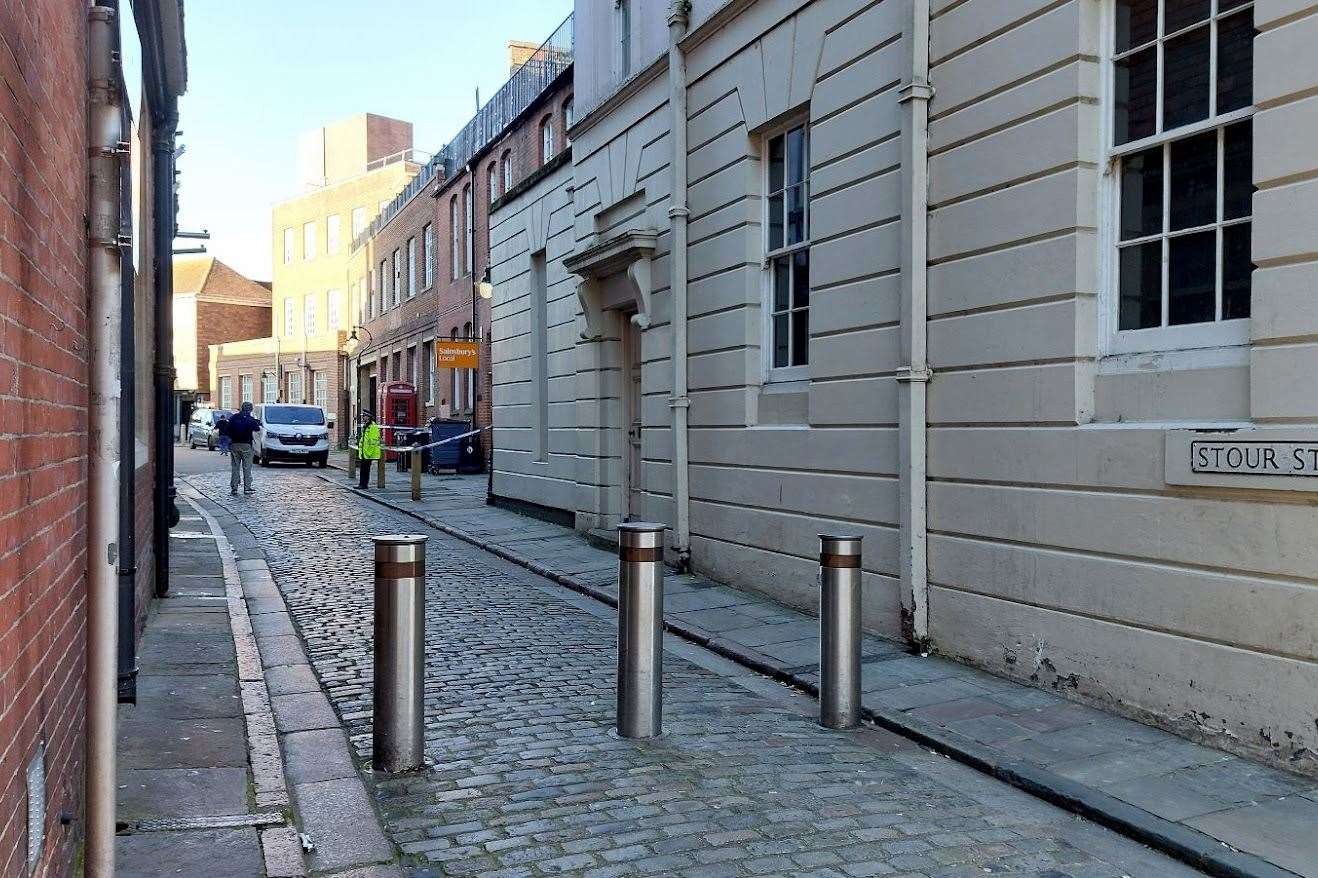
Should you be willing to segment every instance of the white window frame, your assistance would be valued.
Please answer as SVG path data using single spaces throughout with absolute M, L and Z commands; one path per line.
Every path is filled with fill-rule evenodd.
M 288 227 L 283 230 L 283 264 L 290 264 L 294 261 L 295 255 L 295 233 L 293 227 Z
M 423 289 L 429 289 L 434 285 L 435 270 L 434 228 L 432 223 L 427 223 L 423 229 L 422 243 L 423 257 Z
M 546 115 L 541 123 L 541 165 L 545 165 L 551 161 L 555 154 L 555 145 L 552 115 Z
M 469 180 L 463 191 L 464 227 L 465 238 L 463 274 L 465 275 L 474 271 L 474 202 L 473 183 Z
M 240 402 L 250 402 L 255 403 L 254 394 L 254 383 L 253 376 L 249 374 L 240 375 Z
M 317 294 L 313 293 L 309 293 L 304 296 L 303 301 L 303 329 L 304 335 L 310 337 L 317 334 L 318 322 L 318 317 L 316 303 Z
M 366 208 L 361 206 L 352 208 L 351 213 L 351 224 L 352 238 L 355 240 L 365 230 L 367 223 L 366 212 Z
M 303 380 L 303 376 L 300 369 L 296 369 L 286 373 L 286 380 L 288 392 L 288 402 L 292 404 L 302 404 L 305 399 Z
M 332 289 L 327 294 L 327 331 L 334 332 L 340 330 L 342 319 L 342 291 L 337 289 Z
M 487 205 L 493 205 L 497 197 L 497 165 L 492 161 L 487 167 Z
M 432 336 L 423 340 L 421 347 L 421 356 L 424 361 L 424 369 L 427 376 L 425 399 L 427 405 L 434 405 L 435 401 L 436 377 L 435 357 L 434 353 L 435 347 L 435 340 Z
M 1099 270 L 1098 331 L 1100 357 L 1122 357 L 1126 355 L 1175 351 L 1220 351 L 1248 346 L 1250 337 L 1249 318 L 1123 330 L 1119 328 L 1120 286 L 1119 256 L 1120 192 L 1120 160 L 1126 156 L 1217 129 L 1220 156 L 1222 133 L 1229 125 L 1253 118 L 1257 109 L 1253 105 L 1115 146 L 1116 0 L 1107 0 L 1102 4 L 1101 27 L 1102 83 L 1101 88 L 1100 133 L 1103 155 L 1098 204 L 1100 219 L 1097 240 L 1100 256 Z M 1210 108 L 1216 109 L 1217 0 L 1210 6 Z M 1167 154 L 1164 150 L 1163 185 L 1163 232 L 1145 237 L 1149 240 L 1168 239 L 1170 177 Z M 1163 98 L 1162 58 L 1165 35 L 1158 41 L 1157 94 L 1155 98 L 1156 128 L 1162 128 Z M 1167 316 L 1168 261 L 1164 247 L 1163 271 L 1163 317 Z M 1222 228 L 1254 220 L 1252 210 L 1250 216 L 1203 227 L 1217 229 L 1220 240 Z M 1221 216 L 1224 187 L 1219 160 L 1219 177 L 1217 186 L 1218 216 Z M 1245 14 L 1243 10 L 1256 8 L 1256 2 L 1247 2 L 1224 14 Z M 1221 305 L 1221 257 L 1217 263 L 1219 312 Z M 1175 236 L 1202 230 L 1198 228 L 1173 232 Z
M 278 380 L 273 376 L 267 375 L 263 373 L 261 381 L 262 387 L 262 400 L 263 404 L 273 404 L 278 402 Z
M 379 272 L 379 314 L 383 315 L 389 306 L 388 299 L 389 292 L 388 285 L 389 272 L 388 269 L 388 258 L 380 261 Z
M 455 193 L 450 199 L 449 217 L 451 230 L 451 280 L 456 280 L 460 277 L 461 259 L 461 228 L 459 224 L 460 216 L 460 208 L 458 204 L 458 197 Z
M 762 367 L 765 383 L 798 382 L 808 380 L 810 363 L 785 366 L 773 366 L 774 334 L 774 288 L 773 259 L 804 251 L 810 253 L 812 224 L 810 216 L 811 195 L 810 122 L 808 115 L 800 115 L 762 134 L 758 142 L 761 152 L 761 199 L 762 239 L 761 243 L 762 261 L 762 342 L 761 347 Z M 805 233 L 803 241 L 771 250 L 769 246 L 769 167 L 770 163 L 769 142 L 773 137 L 782 136 L 797 128 L 803 128 L 805 140 Z M 807 295 L 807 312 L 812 303 Z M 784 221 L 784 236 L 787 227 Z
M 570 129 L 575 120 L 574 117 L 574 100 L 570 95 L 562 105 L 564 140 L 565 148 L 571 146 Z
M 233 402 L 232 380 L 231 376 L 221 376 L 219 380 L 220 409 L 232 411 L 234 409 Z
M 394 249 L 392 256 L 392 266 L 393 274 L 392 281 L 393 285 L 392 294 L 392 305 L 395 307 L 400 304 L 402 295 L 403 275 L 403 270 L 402 253 L 401 249 Z
M 328 373 L 326 370 L 313 370 L 312 374 L 313 382 L 313 391 L 312 400 L 313 404 L 319 406 L 326 411 L 329 412 Z
M 327 231 L 327 255 L 338 255 L 340 249 L 341 223 L 341 215 L 334 214 L 327 217 L 326 221 Z
M 314 220 L 303 224 L 303 257 L 304 261 L 310 261 L 317 257 L 317 243 L 318 233 L 317 224 Z
M 416 237 L 410 237 L 407 242 L 407 295 L 409 299 L 415 297 L 417 290 L 417 252 Z
M 502 183 L 501 191 L 505 195 L 510 191 L 514 184 L 513 177 L 513 164 L 511 151 L 506 151 L 501 159 L 500 168 Z
M 290 296 L 284 299 L 284 337 L 293 337 L 296 333 L 296 315 L 294 299 Z

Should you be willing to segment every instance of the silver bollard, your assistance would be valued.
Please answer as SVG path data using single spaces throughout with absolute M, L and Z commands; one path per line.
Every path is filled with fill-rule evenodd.
M 663 580 L 663 524 L 632 522 L 618 527 L 619 569 L 617 712 L 617 731 L 620 736 L 630 738 L 646 738 L 661 735 L 662 715 Z
M 861 642 L 861 536 L 820 535 L 820 573 L 821 679 L 819 693 L 821 725 L 834 729 L 847 729 L 859 726 L 861 706 L 860 646 Z
M 425 546 L 427 537 L 418 535 L 375 536 L 373 743 L 373 766 L 377 771 L 392 772 L 413 771 L 422 768 L 424 751 L 423 731 Z

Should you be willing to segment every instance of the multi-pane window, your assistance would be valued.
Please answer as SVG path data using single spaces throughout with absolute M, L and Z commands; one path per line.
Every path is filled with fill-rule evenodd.
M 450 209 L 449 214 L 451 237 L 451 278 L 456 281 L 461 275 L 461 258 L 462 254 L 461 231 L 458 201 L 456 195 L 450 199 Z
M 377 288 L 379 292 L 379 313 L 383 314 L 388 307 L 388 280 L 389 276 L 387 266 L 387 260 L 382 260 L 379 267 Z
M 1248 0 L 1117 0 L 1114 45 L 1113 156 L 1116 162 L 1118 188 L 1116 268 L 1119 330 L 1140 330 L 1248 318 L 1250 307 L 1251 277 L 1252 149 L 1254 4 Z
M 402 253 L 400 249 L 394 249 L 392 256 L 392 263 L 393 275 L 392 302 L 393 306 L 397 306 L 401 300 L 403 281 L 403 273 Z
M 284 300 L 284 334 L 286 337 L 295 335 L 296 330 L 296 325 L 295 304 L 293 298 L 289 297 Z
M 277 381 L 272 375 L 263 375 L 262 380 L 262 386 L 263 402 L 266 404 L 272 404 L 278 402 L 278 390 Z
M 774 370 L 805 366 L 808 362 L 809 330 L 809 159 L 807 126 L 802 124 L 770 136 L 766 144 L 766 263 L 769 273 L 769 304 L 770 365 Z
M 417 291 L 417 252 L 416 239 L 414 237 L 408 239 L 407 246 L 407 289 L 409 298 L 414 297 Z
M 470 183 L 464 187 L 463 193 L 464 209 L 464 230 L 465 246 L 464 251 L 463 274 L 468 273 L 472 270 L 474 237 L 473 196 Z
M 492 205 L 497 197 L 497 177 L 495 164 L 492 161 L 487 167 L 487 192 L 488 204 Z
M 503 155 L 501 162 L 501 172 L 502 182 L 501 191 L 505 194 L 513 187 L 513 177 L 512 156 L 510 151 L 506 151 Z
M 310 336 L 315 335 L 317 331 L 317 319 L 316 294 L 307 294 L 304 298 L 304 331 L 305 335 Z
M 328 372 L 324 370 L 317 370 L 313 372 L 313 404 L 322 408 L 328 410 Z
M 288 402 L 295 404 L 301 404 L 305 403 L 305 399 L 303 387 L 303 376 L 301 370 L 296 370 L 287 373 Z
M 425 341 L 422 346 L 422 372 L 425 377 L 424 399 L 428 405 L 433 405 L 435 401 L 434 397 L 435 383 L 435 363 L 433 341 Z
M 240 384 L 241 402 L 255 402 L 253 393 L 254 389 L 252 375 L 240 375 Z
M 416 346 L 408 346 L 406 353 L 406 358 L 408 375 L 409 381 L 417 392 L 420 393 L 419 375 L 418 368 L 419 365 Z
M 219 379 L 220 391 L 220 409 L 233 410 L 232 385 L 232 378 L 228 376 L 224 376 Z
M 423 231 L 423 288 L 430 288 L 434 281 L 434 265 L 435 257 L 433 224 L 425 224 Z
M 292 263 L 294 259 L 294 230 L 286 227 L 283 231 L 283 263 L 288 264 Z
M 549 162 L 554 157 L 554 134 L 551 116 L 546 116 L 541 122 L 540 130 L 541 132 L 541 163 L 544 164 Z
M 316 255 L 317 241 L 317 224 L 313 221 L 304 224 L 303 229 L 303 258 L 308 261 L 314 259 Z
M 337 214 L 327 217 L 327 255 L 338 255 L 340 247 L 341 223 L 341 216 Z
M 365 230 L 367 221 L 365 207 L 354 207 L 351 212 L 351 230 L 352 236 L 355 240 Z
M 327 330 L 331 332 L 340 330 L 342 311 L 342 290 L 335 290 L 330 290 L 327 295 Z

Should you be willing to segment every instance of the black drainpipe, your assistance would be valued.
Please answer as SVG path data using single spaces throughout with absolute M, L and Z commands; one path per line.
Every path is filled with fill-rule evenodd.
M 118 589 L 118 702 L 135 704 L 137 671 L 135 646 L 137 553 L 136 546 L 136 346 L 135 323 L 135 281 L 132 234 L 132 187 L 131 166 L 126 154 L 121 159 L 120 214 L 121 268 L 121 335 L 119 456 Z M 125 133 L 132 129 L 128 98 L 125 93 L 121 105 Z
M 169 529 L 179 522 L 179 513 L 175 504 L 174 471 L 175 400 L 173 390 L 175 374 L 172 357 L 172 251 L 176 230 L 174 163 L 175 137 L 178 119 L 176 101 L 172 99 L 158 116 L 153 114 L 152 166 L 154 229 L 154 280 L 155 362 L 153 371 L 156 421 L 154 434 L 155 452 L 154 516 L 153 528 L 155 568 L 155 595 L 162 598 L 169 590 Z

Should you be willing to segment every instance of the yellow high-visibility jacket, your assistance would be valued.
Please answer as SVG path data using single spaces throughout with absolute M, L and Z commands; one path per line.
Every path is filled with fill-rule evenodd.
M 377 423 L 373 422 L 363 428 L 358 443 L 358 455 L 361 460 L 376 460 L 381 458 L 381 439 L 382 431 Z

